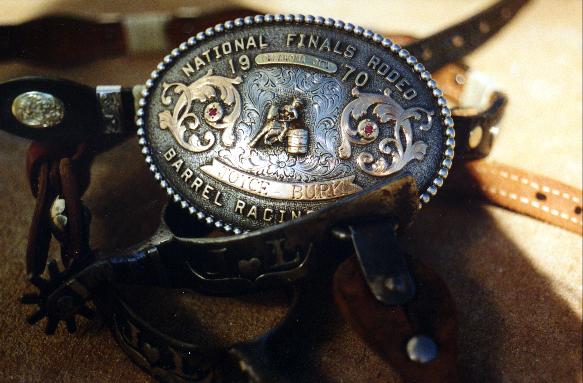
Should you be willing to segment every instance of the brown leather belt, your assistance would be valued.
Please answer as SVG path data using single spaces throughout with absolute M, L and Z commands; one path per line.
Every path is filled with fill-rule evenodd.
M 547 177 L 540 176 L 508 165 L 483 160 L 467 162 L 459 170 L 459 182 L 455 182 L 458 191 L 470 197 L 477 197 L 495 205 L 529 216 L 576 233 L 582 235 L 582 191 L 576 188 Z

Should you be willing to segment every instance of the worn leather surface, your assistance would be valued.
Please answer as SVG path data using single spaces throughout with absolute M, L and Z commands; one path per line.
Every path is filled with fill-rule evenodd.
M 582 380 L 581 363 L 581 236 L 508 211 L 443 194 L 422 212 L 402 240 L 409 251 L 436 269 L 447 282 L 457 306 L 460 327 L 459 342 L 462 369 L 467 382 L 578 382 Z M 491 159 L 555 178 L 572 186 L 581 187 L 581 103 L 581 3 L 576 0 L 567 1 L 534 1 L 502 34 L 468 59 L 472 67 L 490 75 L 511 98 L 502 130 Z M 103 382 L 150 381 L 144 373 L 131 364 L 99 322 L 81 325 L 81 332 L 71 337 L 61 328 L 51 339 L 44 336 L 40 327 L 30 327 L 23 322 L 30 309 L 17 303 L 19 295 L 31 290 L 24 281 L 26 237 L 34 206 L 25 175 L 26 141 L 0 132 L 0 379 L 4 382 Z M 154 230 L 164 196 L 144 165 L 136 142 L 132 140 L 98 158 L 93 169 L 92 184 L 84 199 L 93 213 L 93 245 L 110 251 L 128 246 Z M 187 332 L 196 338 L 195 327 L 206 326 L 213 341 L 227 343 L 250 338 L 275 324 L 283 315 L 287 299 L 285 293 L 273 293 L 266 297 L 212 298 L 186 292 L 151 291 L 149 296 L 132 289 L 139 308 L 159 313 L 153 320 L 175 333 Z M 490 2 L 485 0 L 465 4 L 452 0 L 429 3 L 424 1 L 396 2 L 311 2 L 244 2 L 268 11 L 322 14 L 373 27 L 380 31 L 422 35 L 459 20 Z M 357 338 L 330 303 L 322 303 L 320 347 L 313 349 L 314 362 L 333 382 L 396 382 L 395 374 Z M 48 71 L 17 63 L 0 65 L 0 80 L 31 74 L 51 74 L 90 84 L 121 83 L 126 86 L 143 81 L 162 55 L 103 60 L 91 66 L 63 71 Z M 25 2 L 9 0 L 0 3 L 0 21 L 15 21 L 49 11 L 89 12 L 170 9 L 185 2 L 150 2 L 39 0 Z

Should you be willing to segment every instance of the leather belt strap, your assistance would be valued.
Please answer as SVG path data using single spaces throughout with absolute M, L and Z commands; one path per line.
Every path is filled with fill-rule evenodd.
M 165 50 L 179 44 L 198 32 L 225 20 L 255 14 L 253 9 L 206 4 L 205 8 L 184 8 L 174 14 L 158 13 L 127 15 L 114 18 L 110 17 L 98 17 L 93 19 L 70 16 L 47 16 L 17 25 L 0 26 L 0 60 L 10 60 L 17 59 L 30 61 L 49 67 L 68 67 L 88 63 L 98 59 L 123 55 Z M 448 63 L 458 61 L 483 44 L 507 24 L 528 0 L 501 0 L 490 7 L 467 20 L 453 26 L 405 47 L 422 62 L 429 71 L 433 71 Z
M 452 180 L 456 189 L 464 193 L 480 197 L 489 202 L 508 209 L 543 221 L 579 234 L 583 234 L 583 218 L 582 207 L 583 191 L 574 187 L 550 178 L 528 172 L 511 166 L 489 161 L 471 161 L 464 164 L 453 172 L 458 174 Z
M 433 71 L 448 63 L 459 61 L 484 43 L 509 22 L 529 0 L 500 0 L 490 7 L 476 15 L 460 23 L 454 25 L 442 31 L 408 45 L 406 47 L 412 54 L 421 60 L 429 71 Z

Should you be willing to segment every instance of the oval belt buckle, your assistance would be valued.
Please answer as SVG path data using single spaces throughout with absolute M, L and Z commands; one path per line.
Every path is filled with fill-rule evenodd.
M 183 284 L 222 292 L 287 283 L 304 275 L 307 260 L 316 247 L 327 249 L 330 237 L 351 237 L 368 283 L 378 300 L 399 304 L 413 296 L 414 288 L 401 252 L 395 250 L 394 226 L 406 222 L 418 207 L 428 202 L 445 180 L 452 163 L 455 144 L 453 122 L 445 97 L 421 62 L 400 46 L 368 30 L 331 19 L 297 16 L 265 15 L 225 22 L 196 35 L 167 55 L 147 80 L 137 114 L 139 142 L 151 171 L 173 200 L 195 217 L 216 228 L 239 235 L 217 240 L 169 238 L 154 251 L 166 264 L 186 262 L 190 271 Z M 337 229 L 340 223 L 352 233 Z

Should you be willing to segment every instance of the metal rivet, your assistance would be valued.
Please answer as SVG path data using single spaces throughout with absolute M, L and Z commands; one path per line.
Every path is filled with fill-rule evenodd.
M 422 59 L 426 61 L 432 58 L 432 51 L 428 48 L 424 48 L 421 55 Z
M 483 136 L 483 130 L 481 126 L 477 125 L 470 131 L 469 135 L 468 144 L 471 149 L 474 149 L 478 147 L 482 140 Z
M 63 233 L 68 222 L 68 219 L 65 213 L 66 208 L 66 204 L 64 199 L 59 196 L 57 196 L 53 202 L 50 209 L 50 214 L 52 223 L 56 229 Z
M 464 39 L 462 36 L 458 35 L 457 35 L 452 38 L 452 44 L 457 48 L 459 48 L 463 46 L 464 44 Z
M 12 114 L 19 122 L 33 128 L 47 128 L 52 127 L 58 124 L 63 120 L 65 111 L 63 102 L 58 98 L 50 94 L 36 91 L 31 91 L 19 95 L 13 100 L 12 107 Z
M 501 11 L 501 16 L 505 19 L 510 19 L 512 17 L 512 13 L 511 9 L 507 8 L 503 8 Z
M 455 75 L 455 82 L 459 85 L 464 85 L 466 81 L 465 76 L 462 74 L 459 73 Z
M 427 336 L 423 335 L 415 335 L 407 342 L 406 349 L 409 359 L 415 362 L 424 364 L 433 361 L 437 356 L 437 346 L 433 339 Z
M 487 22 L 483 21 L 481 23 L 480 21 L 479 28 L 480 32 L 486 34 L 484 33 L 488 33 L 490 30 L 490 26 Z
M 385 288 L 391 292 L 405 292 L 407 289 L 406 283 L 405 283 L 404 279 L 399 276 L 394 276 L 396 277 L 389 277 L 385 279 L 384 284 Z
M 430 196 L 428 194 L 424 193 L 423 193 L 420 198 L 422 202 L 427 203 L 430 201 Z
M 351 240 L 352 236 L 350 232 L 345 228 L 332 228 L 331 233 L 336 239 L 343 240 Z

